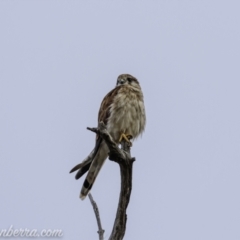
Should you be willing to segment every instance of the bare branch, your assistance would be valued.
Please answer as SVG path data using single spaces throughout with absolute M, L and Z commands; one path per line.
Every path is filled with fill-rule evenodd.
M 102 228 L 100 217 L 99 211 L 96 203 L 93 199 L 92 195 L 91 194 L 90 192 L 88 195 L 88 196 L 93 207 L 95 215 L 97 220 L 98 228 L 99 240 L 103 240 L 104 238 L 104 230 Z
M 103 122 L 99 122 L 98 128 L 87 128 L 87 129 L 96 133 L 100 135 L 105 141 L 108 146 L 109 150 L 109 159 L 118 163 L 120 167 L 121 179 L 121 188 L 118 207 L 114 224 L 111 235 L 109 240 L 122 240 L 125 234 L 126 228 L 127 215 L 126 212 L 128 204 L 130 200 L 131 191 L 132 187 L 132 165 L 136 158 L 131 158 L 130 151 L 131 143 L 125 142 L 121 142 L 121 150 L 118 146 L 113 140 L 111 136 L 108 132 Z

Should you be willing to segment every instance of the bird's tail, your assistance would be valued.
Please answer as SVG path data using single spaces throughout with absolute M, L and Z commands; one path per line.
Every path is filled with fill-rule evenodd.
M 101 137 L 97 137 L 95 146 L 93 150 L 91 152 L 81 163 L 76 165 L 75 167 L 70 170 L 70 173 L 75 172 L 77 169 L 78 171 L 75 177 L 76 181 L 78 179 L 86 173 L 89 169 L 93 160 L 97 153 L 99 149 L 100 145 L 102 141 L 102 139 Z
M 70 173 L 74 172 L 78 170 L 77 174 L 75 176 L 76 181 L 78 179 L 88 171 L 93 160 L 94 150 L 81 162 L 83 163 L 78 164 L 73 168 L 70 170 Z
M 104 140 L 103 142 L 102 140 L 101 145 L 100 147 L 99 145 L 99 149 L 94 158 L 91 162 L 88 168 L 89 169 L 88 173 L 84 182 L 81 190 L 80 197 L 82 200 L 87 196 L 93 185 L 99 172 L 105 161 L 108 155 L 108 148 Z

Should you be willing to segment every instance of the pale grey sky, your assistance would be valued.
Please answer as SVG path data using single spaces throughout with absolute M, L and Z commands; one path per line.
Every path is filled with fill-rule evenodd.
M 122 73 L 130 73 L 139 79 L 144 92 L 147 117 L 146 133 L 133 145 L 132 154 L 137 160 L 134 164 L 133 189 L 128 212 L 127 229 L 125 239 L 178 240 L 240 240 L 240 93 L 240 24 L 240 1 L 189 0 L 153 1 L 65 1 L 59 0 L 39 1 L 39 0 L 0 1 L 0 157 L 1 161 L 0 176 L 1 197 L 0 202 L 0 230 L 13 224 L 14 228 L 62 229 L 66 240 L 88 240 L 97 239 L 97 225 L 89 200 L 82 201 L 78 198 L 83 180 L 75 181 L 74 175 L 68 174 L 69 170 L 83 159 L 94 146 L 94 134 L 86 130 L 87 126 L 93 127 L 97 125 L 97 115 L 101 100 L 115 85 L 117 76 Z M 115 163 L 107 161 L 94 186 L 92 193 L 99 207 L 106 240 L 110 236 L 119 195 L 119 169 Z

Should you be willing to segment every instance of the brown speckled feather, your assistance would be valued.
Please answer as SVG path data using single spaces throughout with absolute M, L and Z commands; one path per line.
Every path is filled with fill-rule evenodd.
M 121 87 L 116 87 L 107 94 L 104 98 L 101 104 L 98 115 L 98 122 L 99 122 L 103 121 L 106 126 L 107 124 L 107 122 L 110 116 L 110 109 L 111 105 L 113 102 L 114 98 L 117 94 L 120 88 Z

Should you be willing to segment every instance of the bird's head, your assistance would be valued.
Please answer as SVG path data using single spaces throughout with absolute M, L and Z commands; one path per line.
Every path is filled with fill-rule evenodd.
M 133 87 L 139 87 L 139 83 L 137 79 L 129 74 L 122 74 L 118 76 L 116 86 L 129 85 Z

